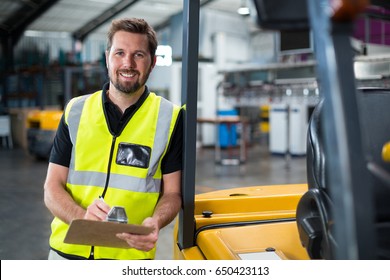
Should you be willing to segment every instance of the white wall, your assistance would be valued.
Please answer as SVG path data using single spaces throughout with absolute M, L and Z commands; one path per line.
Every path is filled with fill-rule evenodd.
M 209 63 L 199 62 L 198 81 L 198 111 L 197 113 L 198 117 L 204 117 L 211 118 L 216 116 L 217 86 L 221 79 L 217 72 L 217 69 L 214 63 Z M 150 76 L 147 84 L 151 90 L 156 92 L 158 94 L 162 92 L 168 92 L 167 98 L 174 103 L 181 106 L 182 105 L 181 98 L 181 87 L 182 65 L 180 62 L 174 62 L 170 67 L 160 66 L 156 66 Z M 204 145 L 213 145 L 215 140 L 215 127 L 212 125 L 204 125 L 200 127 L 202 136 Z
M 277 61 L 277 56 L 276 41 L 277 33 L 269 31 L 261 31 L 263 32 L 258 32 L 254 34 L 253 33 L 251 37 L 250 52 L 251 50 L 250 59 L 252 62 L 256 62 L 262 64 L 272 63 Z
M 202 8 L 200 12 L 199 37 L 199 57 L 206 59 L 213 59 L 215 55 L 214 48 L 213 37 L 218 33 L 225 33 L 229 39 L 228 42 L 224 47 L 229 49 L 234 48 L 235 52 L 233 53 L 229 51 L 233 57 L 240 55 L 240 60 L 245 61 L 249 58 L 248 53 L 249 48 L 248 43 L 250 39 L 250 35 L 247 23 L 243 18 L 237 14 L 233 14 L 224 12 L 212 11 L 206 8 Z M 170 35 L 171 37 L 170 44 L 173 50 L 173 57 L 181 57 L 182 53 L 182 38 L 183 28 L 182 17 L 180 15 L 172 17 L 170 25 Z M 239 49 L 235 49 L 238 45 Z

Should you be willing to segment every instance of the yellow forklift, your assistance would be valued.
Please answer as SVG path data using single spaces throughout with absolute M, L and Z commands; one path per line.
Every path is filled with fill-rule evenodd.
M 312 29 L 321 101 L 312 114 L 309 125 L 307 141 L 307 184 L 298 184 L 245 187 L 212 192 L 195 195 L 197 71 L 198 51 L 199 1 L 186 0 L 184 4 L 183 17 L 183 44 L 182 101 L 185 106 L 184 153 L 183 186 L 182 190 L 183 204 L 174 231 L 174 258 L 189 260 L 307 259 L 390 259 L 390 253 L 390 137 L 390 90 L 378 88 L 356 88 L 353 64 L 353 52 L 350 41 L 353 23 L 358 15 L 365 12 L 369 4 L 367 0 L 295 0 L 254 0 L 258 23 L 263 29 L 282 30 L 293 30 Z M 388 2 L 371 0 L 371 4 L 390 8 Z
M 33 110 L 28 114 L 27 119 L 27 142 L 28 152 L 32 155 L 39 159 L 46 159 L 49 157 L 58 125 L 60 121 L 63 111 L 61 110 Z

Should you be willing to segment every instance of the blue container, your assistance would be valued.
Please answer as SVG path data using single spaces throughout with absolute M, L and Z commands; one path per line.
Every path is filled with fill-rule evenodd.
M 237 144 L 237 125 L 235 124 L 229 124 L 231 125 L 224 124 L 220 124 L 218 128 L 219 130 L 219 141 L 220 147 L 224 148 L 227 147 L 232 146 L 236 146 Z M 238 116 L 238 114 L 237 110 L 219 110 L 218 112 L 218 116 Z

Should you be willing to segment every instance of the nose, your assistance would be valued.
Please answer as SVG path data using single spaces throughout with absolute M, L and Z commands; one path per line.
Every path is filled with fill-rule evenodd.
M 136 62 L 133 56 L 129 54 L 125 56 L 123 56 L 122 61 L 122 63 L 123 67 L 128 68 L 136 68 Z

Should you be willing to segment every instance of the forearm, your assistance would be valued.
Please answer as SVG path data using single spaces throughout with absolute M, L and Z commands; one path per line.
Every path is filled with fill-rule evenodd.
M 76 204 L 72 197 L 64 189 L 62 190 L 55 191 L 49 188 L 45 187 L 44 198 L 45 204 L 52 214 L 60 219 L 64 222 L 68 224 L 75 219 L 79 219 L 83 218 L 86 212 L 80 205 Z
M 167 194 L 164 194 L 160 199 L 157 205 L 156 206 L 153 216 L 153 218 L 157 220 L 159 228 L 160 229 L 164 227 L 170 223 L 177 215 L 181 207 L 182 202 L 180 193 L 171 193 Z
M 53 215 L 57 217 L 66 223 L 70 223 L 73 219 L 80 218 L 84 216 L 86 211 L 75 202 L 71 196 L 66 190 L 66 184 L 68 173 L 68 168 L 54 163 L 49 163 L 48 171 L 44 186 L 44 201 L 46 206 L 50 211 Z

